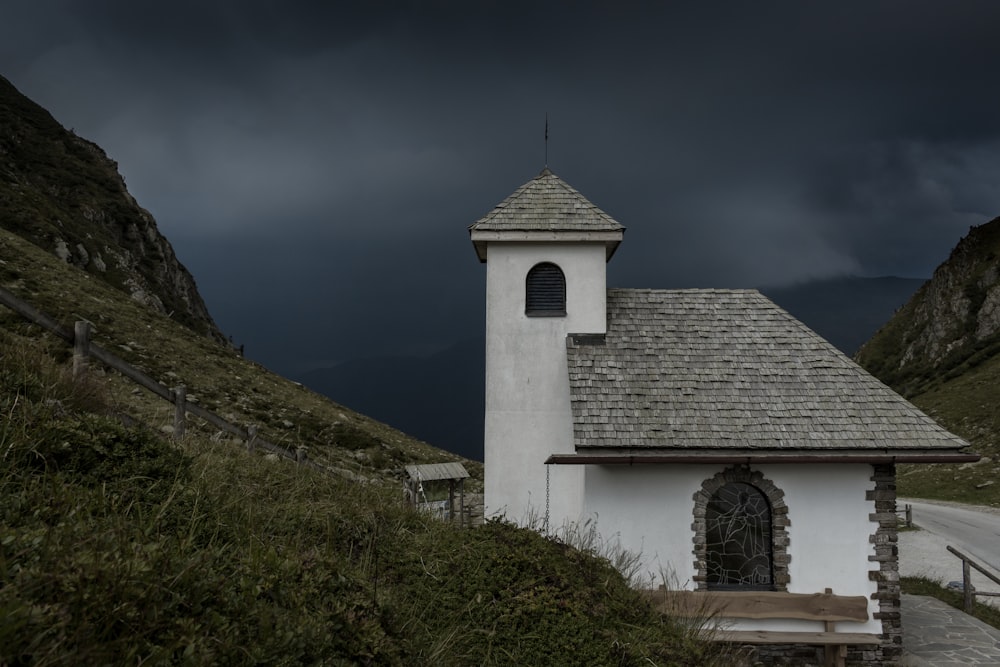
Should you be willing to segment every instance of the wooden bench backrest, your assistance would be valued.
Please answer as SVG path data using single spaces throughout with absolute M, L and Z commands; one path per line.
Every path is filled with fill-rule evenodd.
M 646 591 L 646 595 L 658 610 L 672 616 L 695 618 L 796 619 L 832 622 L 839 621 L 865 621 L 869 619 L 867 598 L 863 596 L 843 596 L 830 593 L 817 593 L 809 594 L 763 591 L 667 591 L 662 590 Z

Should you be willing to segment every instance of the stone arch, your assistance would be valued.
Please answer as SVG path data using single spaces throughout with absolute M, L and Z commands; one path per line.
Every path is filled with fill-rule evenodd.
M 710 581 L 706 538 L 708 533 L 706 516 L 709 512 L 709 502 L 723 487 L 733 484 L 746 484 L 760 492 L 770 505 L 771 553 L 772 578 L 770 589 L 778 591 L 787 591 L 789 580 L 788 566 L 790 561 L 788 527 L 790 523 L 784 498 L 784 493 L 760 472 L 751 470 L 747 465 L 738 465 L 729 467 L 703 482 L 701 488 L 694 495 L 693 551 L 695 571 L 694 580 L 698 590 L 708 590 Z

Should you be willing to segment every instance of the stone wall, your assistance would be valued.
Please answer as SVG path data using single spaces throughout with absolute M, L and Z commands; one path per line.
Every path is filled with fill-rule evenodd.
M 898 568 L 898 519 L 896 513 L 896 472 L 894 464 L 873 465 L 874 489 L 867 493 L 867 500 L 874 502 L 874 512 L 870 516 L 874 529 L 870 539 L 875 549 L 875 555 L 868 558 L 873 564 L 869 576 L 877 585 L 877 591 L 872 597 L 879 602 L 879 610 L 873 616 L 882 622 L 883 632 L 883 644 L 874 650 L 863 650 L 857 649 L 849 651 L 848 659 L 867 665 L 895 664 L 902 654 L 902 628 L 900 606 L 900 588 Z

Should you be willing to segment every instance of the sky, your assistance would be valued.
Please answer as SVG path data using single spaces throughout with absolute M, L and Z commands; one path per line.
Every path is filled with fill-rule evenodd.
M 608 269 L 611 286 L 664 288 L 776 286 L 845 275 L 928 277 L 970 227 L 1000 216 L 1000 2 L 899 0 L 655 2 L 340 2 L 38 0 L 5 6 L 0 27 L 0 73 L 68 128 L 103 147 L 191 273 L 220 328 L 246 347 L 247 355 L 286 375 L 368 356 L 429 354 L 483 333 L 485 274 L 469 242 L 467 227 L 547 165 L 628 229 Z

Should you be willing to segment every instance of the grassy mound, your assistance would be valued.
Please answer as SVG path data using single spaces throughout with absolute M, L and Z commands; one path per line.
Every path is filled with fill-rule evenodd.
M 42 346 L 0 328 L 0 627 L 0 664 L 173 664 L 698 665 L 713 664 L 714 654 L 683 628 L 656 614 L 607 561 L 529 531 L 496 521 L 476 530 L 461 530 L 402 508 L 398 491 L 379 484 L 360 485 L 246 453 L 235 445 L 193 435 L 177 446 L 148 430 L 125 427 L 108 415 L 99 381 L 75 383 Z

